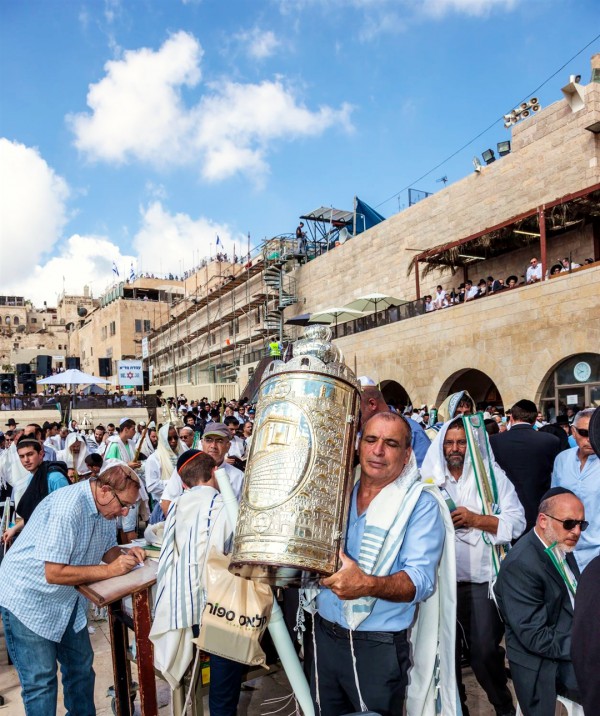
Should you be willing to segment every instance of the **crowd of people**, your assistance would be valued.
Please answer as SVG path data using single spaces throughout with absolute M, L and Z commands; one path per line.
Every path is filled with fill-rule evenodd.
M 445 290 L 442 285 L 437 285 L 435 295 L 427 295 L 423 297 L 426 312 L 443 309 L 502 291 L 513 289 L 521 285 L 536 283 L 542 280 L 542 265 L 537 258 L 533 257 L 521 278 L 514 274 L 509 275 L 506 279 L 490 276 L 481 279 L 476 283 L 469 279 L 455 287 Z M 569 258 L 565 257 L 549 268 L 546 272 L 546 277 L 553 276 L 563 273 L 567 273 L 582 266 Z M 596 261 L 592 258 L 586 258 L 583 263 L 588 266 Z
M 431 713 L 435 702 L 444 715 L 469 714 L 469 702 L 461 677 L 467 663 L 497 715 L 516 714 L 510 680 L 524 716 L 550 716 L 558 694 L 584 706 L 586 716 L 594 713 L 600 698 L 600 681 L 586 652 L 598 647 L 597 618 L 587 610 L 594 599 L 578 597 L 597 590 L 600 541 L 600 462 L 590 443 L 591 408 L 575 410 L 548 425 L 532 400 L 521 399 L 505 412 L 492 406 L 477 406 L 466 390 L 453 394 L 436 409 L 390 406 L 374 382 L 362 380 L 356 480 L 351 497 L 340 570 L 321 581 L 321 589 L 294 596 L 300 607 L 289 627 L 303 623 L 305 664 L 318 714 L 333 716 L 369 710 L 385 716 L 401 716 L 406 701 L 409 715 Z M 73 586 L 126 573 L 146 557 L 133 542 L 141 535 L 163 545 L 159 565 L 154 640 L 155 662 L 171 684 L 178 682 L 192 657 L 191 638 L 201 626 L 201 598 L 205 585 L 202 569 L 209 546 L 226 553 L 234 526 L 225 511 L 214 470 L 224 468 L 237 500 L 241 499 L 257 408 L 245 400 L 188 400 L 182 395 L 164 402 L 159 424 L 129 419 L 82 431 L 75 422 L 19 425 L 12 419 L 0 439 L 0 498 L 13 500 L 12 524 L 4 523 L 5 556 L 0 567 L 0 607 L 9 653 L 19 675 L 27 716 L 54 713 L 57 695 L 56 662 L 61 662 L 66 707 L 71 713 L 94 714 L 92 652 L 86 625 L 89 614 Z M 235 715 L 245 667 L 219 654 L 211 656 L 210 712 L 214 716 Z M 177 574 L 194 575 L 184 586 Z M 173 642 L 173 630 L 183 637 Z

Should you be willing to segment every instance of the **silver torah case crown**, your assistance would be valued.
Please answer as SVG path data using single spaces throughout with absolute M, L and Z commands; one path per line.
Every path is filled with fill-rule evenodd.
M 334 573 L 339 567 L 339 549 L 345 532 L 349 500 L 353 484 L 354 444 L 360 400 L 360 386 L 352 371 L 345 365 L 340 351 L 331 341 L 331 330 L 326 326 L 317 325 L 307 327 L 304 338 L 294 343 L 294 358 L 288 362 L 273 361 L 267 368 L 260 386 L 254 431 L 234 538 L 232 558 L 229 569 L 237 575 L 278 586 L 309 586 Z

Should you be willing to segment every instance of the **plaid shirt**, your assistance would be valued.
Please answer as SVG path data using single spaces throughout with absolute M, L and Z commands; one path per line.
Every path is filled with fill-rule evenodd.
M 45 562 L 85 566 L 98 565 L 106 552 L 116 544 L 116 522 L 100 516 L 94 501 L 89 480 L 54 491 L 40 503 L 0 566 L 0 605 L 8 610 L 28 628 L 35 633 L 51 641 L 60 642 L 76 605 L 78 607 L 73 631 L 77 632 L 86 627 L 86 601 L 73 586 L 48 584 L 45 577 Z

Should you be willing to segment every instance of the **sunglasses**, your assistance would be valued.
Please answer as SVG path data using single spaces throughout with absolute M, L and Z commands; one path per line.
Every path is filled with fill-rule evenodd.
M 548 517 L 556 521 L 561 523 L 566 530 L 573 530 L 576 526 L 580 526 L 582 532 L 586 530 L 589 525 L 589 522 L 585 520 L 581 520 L 569 519 L 562 520 L 555 517 L 546 513 L 543 513 Z
M 576 431 L 580 436 L 584 438 L 588 438 L 589 436 L 589 430 L 587 429 L 581 429 L 576 427 L 572 427 L 572 429 Z

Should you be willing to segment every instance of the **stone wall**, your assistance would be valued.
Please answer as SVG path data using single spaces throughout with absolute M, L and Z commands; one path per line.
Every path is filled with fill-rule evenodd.
M 465 304 L 339 339 L 337 343 L 345 355 L 347 364 L 356 368 L 359 375 L 367 375 L 379 382 L 394 380 L 402 385 L 415 405 L 438 405 L 446 396 L 445 388 L 451 377 L 467 369 L 479 369 L 492 379 L 498 388 L 505 406 L 509 406 L 523 397 L 538 401 L 546 379 L 557 363 L 574 354 L 592 351 L 600 353 L 600 267 L 594 267 L 537 284 L 517 288 Z
M 409 264 L 416 254 L 433 247 L 468 237 L 600 182 L 600 144 L 596 135 L 584 128 L 600 120 L 600 83 L 585 86 L 586 107 L 578 112 L 573 113 L 563 99 L 513 127 L 511 153 L 490 165 L 396 215 L 295 271 L 298 293 L 302 300 L 289 314 L 317 311 L 332 305 L 342 305 L 365 293 L 381 292 L 409 300 L 416 298 L 414 274 L 408 275 Z M 440 280 L 435 276 L 426 286 L 434 286 Z M 539 253 L 530 247 L 523 255 Z M 549 261 L 554 258 L 553 251 L 548 252 Z

